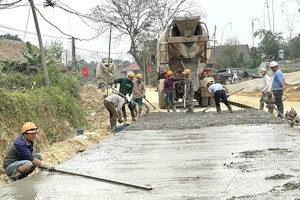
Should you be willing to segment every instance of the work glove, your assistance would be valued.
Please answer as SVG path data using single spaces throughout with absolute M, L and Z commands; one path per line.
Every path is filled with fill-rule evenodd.
M 46 161 L 41 161 L 40 167 L 44 169 L 46 169 L 50 171 L 51 171 L 55 170 L 54 166 L 49 163 L 45 162 Z
M 146 95 L 142 95 L 144 96 L 142 97 L 146 99 Z
M 121 123 L 125 121 L 122 119 L 118 119 L 118 123 Z

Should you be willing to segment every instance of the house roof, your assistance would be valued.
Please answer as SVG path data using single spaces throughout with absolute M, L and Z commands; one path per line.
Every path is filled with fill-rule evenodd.
M 142 69 L 136 64 L 138 63 L 132 63 L 132 64 L 122 70 L 122 72 L 132 71 L 136 71 Z

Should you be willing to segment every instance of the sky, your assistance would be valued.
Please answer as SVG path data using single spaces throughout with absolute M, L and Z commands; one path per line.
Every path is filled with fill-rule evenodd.
M 230 38 L 237 38 L 240 44 L 247 44 L 250 46 L 257 46 L 259 39 L 252 37 L 252 32 L 261 29 L 271 30 L 277 32 L 283 32 L 286 39 L 291 33 L 293 37 L 300 32 L 300 0 L 205 0 L 201 0 L 199 9 L 208 16 L 201 20 L 207 24 L 211 40 L 216 26 L 216 45 L 224 44 Z M 18 35 L 22 40 L 30 42 L 38 46 L 38 40 L 36 35 L 30 33 L 36 33 L 34 22 L 32 15 L 31 9 L 27 0 L 23 0 L 17 5 L 24 5 L 13 8 L 7 9 L 0 8 L 0 35 L 8 33 L 14 35 Z M 88 39 L 92 38 L 96 35 L 96 31 L 92 27 L 96 26 L 84 18 L 84 21 L 77 16 L 66 12 L 58 8 L 47 7 L 43 7 L 44 0 L 33 0 L 36 6 L 47 20 L 59 28 L 62 32 L 80 39 Z M 93 40 L 88 41 L 82 40 L 76 40 L 76 50 L 85 60 L 88 57 L 93 60 L 108 56 L 109 41 L 108 32 Z M 70 37 L 63 34 L 47 22 L 37 12 L 40 29 L 43 36 L 43 44 L 49 44 L 53 41 L 57 40 L 62 41 L 66 49 L 70 49 L 71 45 Z M 57 2 L 61 5 L 63 4 L 76 11 L 83 14 L 89 13 L 90 8 L 95 7 L 102 0 L 61 0 Z M 129 49 L 129 42 L 125 40 L 117 40 L 113 39 L 111 45 L 111 58 L 118 59 L 130 60 L 131 56 L 127 53 Z M 293 22 L 294 30 L 289 32 L 288 19 Z M 8 3 L 17 0 L 7 0 Z M 92 51 L 92 57 L 90 56 Z

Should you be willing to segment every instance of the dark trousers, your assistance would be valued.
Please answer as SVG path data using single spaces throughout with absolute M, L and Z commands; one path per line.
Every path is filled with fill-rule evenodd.
M 175 105 L 173 92 L 166 92 L 166 96 L 167 94 L 166 98 L 166 102 L 167 108 L 169 105 L 170 102 L 172 106 Z
M 216 107 L 220 107 L 220 101 L 222 100 L 225 105 L 228 106 L 229 104 L 226 94 L 225 90 L 217 90 L 214 94 L 214 99 Z
M 273 92 L 272 90 L 275 100 L 275 104 L 279 112 L 281 112 L 282 115 L 284 111 L 284 110 L 282 98 L 283 94 L 283 90 L 274 90 Z

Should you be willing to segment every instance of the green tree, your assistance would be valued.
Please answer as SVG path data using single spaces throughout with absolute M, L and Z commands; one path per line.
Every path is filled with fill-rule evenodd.
M 290 43 L 291 47 L 290 45 L 291 48 L 290 48 L 292 52 L 288 52 L 287 48 L 286 51 L 285 49 L 286 55 L 290 55 L 289 58 L 290 59 L 296 58 L 300 58 L 300 37 L 298 36 L 293 38 L 292 38 L 289 43 Z
M 238 39 L 235 36 L 234 38 L 230 38 L 226 41 L 224 46 L 221 46 L 221 52 L 216 61 L 216 66 L 218 66 L 218 68 L 227 68 L 232 67 L 236 68 L 244 66 L 244 56 L 240 48 Z
M 253 69 L 257 67 L 261 64 L 262 60 L 262 55 L 261 51 L 257 50 L 259 49 L 255 47 L 252 47 L 250 50 L 250 56 L 251 58 L 248 62 L 247 60 L 246 66 L 248 66 L 248 67 Z
M 13 35 L 15 36 L 8 34 L 10 33 L 8 33 L 4 35 L 0 35 L 0 40 L 2 38 L 10 40 L 23 41 L 17 36 L 19 35 Z
M 48 59 L 54 60 L 58 62 L 61 62 L 63 52 L 64 46 L 63 48 L 63 43 L 57 40 L 55 41 L 51 41 L 51 43 L 50 44 L 45 46 L 45 54 L 47 55 Z
M 262 38 L 261 42 L 259 44 L 259 48 L 258 46 L 259 51 L 261 51 L 264 58 L 271 60 L 278 60 L 278 50 L 280 50 L 280 46 L 282 46 L 284 39 L 283 41 L 282 33 L 272 33 L 271 31 L 267 31 L 262 29 L 260 30 L 259 30 L 254 33 L 254 37 L 260 36 L 258 37 Z
M 191 0 L 159 0 L 155 1 L 151 0 L 106 0 L 103 4 L 97 6 L 91 10 L 90 17 L 94 19 L 99 25 L 99 31 L 108 30 L 110 25 L 116 30 L 117 30 L 119 38 L 124 36 L 130 39 L 130 43 L 129 52 L 133 57 L 139 66 L 142 66 L 143 60 L 142 53 L 143 55 L 142 42 L 157 37 L 159 33 L 174 16 L 178 16 L 180 14 L 185 15 L 199 13 L 199 7 L 195 6 L 191 6 Z

